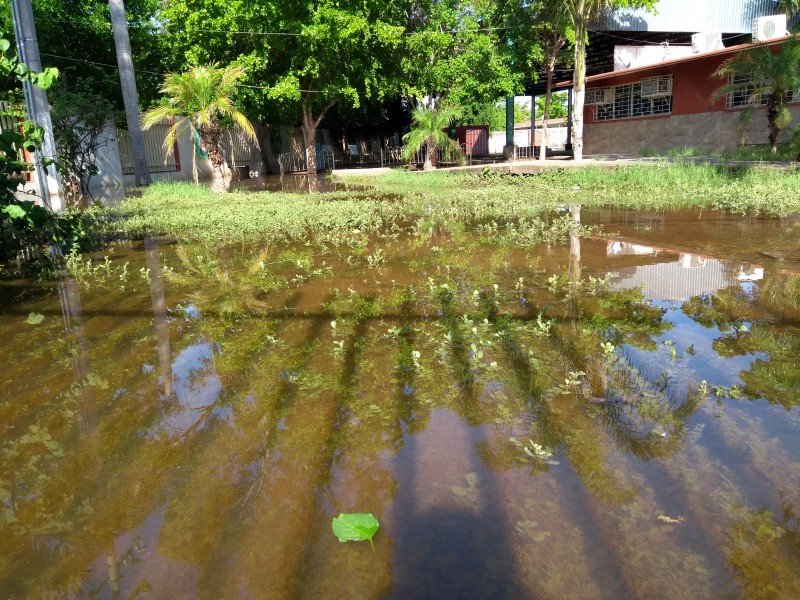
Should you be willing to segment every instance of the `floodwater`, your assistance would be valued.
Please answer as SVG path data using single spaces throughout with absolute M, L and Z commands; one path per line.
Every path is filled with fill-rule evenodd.
M 0 592 L 2 598 L 649 598 L 800 598 L 800 226 L 796 220 L 753 219 L 708 212 L 658 213 L 583 210 L 582 223 L 602 224 L 603 234 L 546 246 L 506 247 L 460 232 L 366 240 L 347 248 L 208 248 L 160 238 L 113 248 L 75 265 L 57 281 L 9 280 L 0 282 Z M 341 513 L 373 513 L 381 523 L 373 542 L 338 542 L 330 520 Z

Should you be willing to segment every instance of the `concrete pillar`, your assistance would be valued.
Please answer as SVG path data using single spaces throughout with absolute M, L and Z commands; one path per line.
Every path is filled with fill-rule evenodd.
M 567 139 L 565 145 L 565 151 L 572 151 L 573 147 L 572 140 L 572 123 L 573 101 L 573 89 L 571 86 L 568 90 L 567 124 Z
M 36 151 L 34 160 L 39 190 L 41 196 L 46 206 L 55 211 L 63 210 L 60 179 L 54 165 L 43 166 L 43 160 L 55 160 L 56 152 L 48 101 L 46 92 L 26 81 L 23 85 L 26 106 L 30 119 L 37 122 L 45 132 L 44 139 L 41 148 Z M 20 61 L 24 62 L 30 70 L 38 73 L 42 71 L 42 67 L 32 9 L 31 0 L 12 0 L 11 6 L 18 54 Z
M 513 161 L 516 155 L 514 141 L 514 97 L 506 97 L 506 143 L 503 154 L 504 160 Z

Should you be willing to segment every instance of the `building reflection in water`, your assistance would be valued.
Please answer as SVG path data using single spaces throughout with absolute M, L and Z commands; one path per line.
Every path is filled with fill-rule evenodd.
M 607 257 L 638 256 L 658 256 L 664 253 L 664 261 L 658 263 L 622 267 L 613 271 L 614 277 L 609 282 L 614 289 L 628 289 L 641 288 L 645 298 L 652 300 L 682 301 L 701 294 L 710 293 L 736 285 L 744 281 L 757 281 L 763 279 L 764 271 L 763 267 L 748 265 L 740 265 L 689 253 L 677 253 L 677 259 L 673 253 L 646 246 L 617 241 L 607 243 Z

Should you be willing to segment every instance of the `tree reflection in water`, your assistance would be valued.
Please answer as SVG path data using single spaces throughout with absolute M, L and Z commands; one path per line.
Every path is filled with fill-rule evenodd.
M 127 594 L 187 589 L 218 597 L 269 590 L 274 597 L 379 596 L 413 592 L 412 574 L 463 549 L 474 573 L 508 573 L 497 589 L 545 596 L 565 589 L 542 578 L 523 543 L 546 543 L 585 565 L 585 590 L 599 590 L 598 564 L 622 580 L 619 589 L 630 595 L 655 588 L 627 553 L 648 543 L 637 540 L 640 506 L 661 507 L 656 487 L 679 488 L 685 483 L 675 471 L 693 474 L 693 428 L 707 395 L 692 388 L 687 394 L 658 381 L 658 365 L 643 365 L 631 349 L 652 352 L 672 323 L 637 291 L 612 291 L 587 263 L 579 237 L 540 253 L 474 244 L 457 232 L 430 234 L 426 226 L 420 238 L 387 245 L 388 261 L 357 234 L 346 248 L 212 248 L 147 239 L 144 250 L 114 262 L 113 276 L 85 275 L 60 282 L 64 329 L 49 321 L 33 333 L 35 346 L 15 350 L 17 363 L 9 367 L 16 403 L 1 403 L 3 468 L 0 485 L 4 514 L 0 529 L 8 547 L 0 561 L 0 584 L 15 597 L 42 595 L 49 589 L 79 595 Z M 751 300 L 725 292 L 685 304 L 686 315 L 720 329 L 715 348 L 720 355 L 761 352 L 743 378 L 745 394 L 790 405 L 796 379 L 789 357 L 798 353 L 796 332 L 753 314 L 747 332 L 737 329 L 743 318 L 730 310 Z M 748 570 L 751 554 L 784 556 L 795 546 L 789 524 L 768 525 L 788 532 L 766 544 L 759 512 L 733 528 L 727 556 L 746 587 L 765 578 Z M 374 554 L 366 546 L 340 545 L 329 531 L 330 517 L 341 512 L 371 512 L 383 519 Z M 536 488 L 544 507 L 567 524 L 566 546 L 549 530 L 532 530 L 539 504 L 524 495 Z M 760 309 L 777 316 L 795 288 L 765 282 Z M 553 460 L 529 460 L 512 439 L 549 449 Z M 791 560 L 776 557 L 771 578 L 790 578 Z M 627 514 L 617 542 L 608 532 L 610 519 Z M 591 543 L 601 541 L 609 557 L 590 556 Z M 697 517 L 696 528 L 713 538 L 713 525 Z M 663 536 L 664 520 L 648 527 L 646 536 Z M 423 578 L 429 590 L 441 590 L 432 571 Z M 48 378 L 46 394 L 26 369 Z M 190 418 L 175 436 L 164 426 Z M 400 559 L 417 544 L 422 560 Z M 701 559 L 691 558 L 691 573 L 702 576 Z M 553 273 L 543 272 L 539 260 L 558 263 Z M 491 546 L 493 558 L 477 556 L 481 545 Z M 477 533 L 472 539 L 458 529 L 466 523 Z M 121 263 L 130 257 L 133 263 L 123 278 Z M 751 475 L 744 473 L 736 485 L 745 488 Z M 586 513 L 568 522 L 568 511 Z M 733 432 L 718 433 L 730 445 Z M 475 595 L 486 592 L 476 578 Z M 775 481 L 775 468 L 762 476 Z M 570 212 L 578 224 L 580 206 Z

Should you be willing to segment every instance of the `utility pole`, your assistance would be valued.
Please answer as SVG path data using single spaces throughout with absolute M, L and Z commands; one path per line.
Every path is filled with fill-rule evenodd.
M 123 0 L 109 0 L 111 22 L 114 36 L 120 80 L 129 136 L 134 160 L 134 164 L 136 185 L 148 185 L 152 182 L 146 158 L 143 134 L 141 128 L 137 89 L 124 5 Z
M 55 212 L 63 209 L 60 180 L 54 165 L 44 166 L 44 159 L 56 160 L 56 152 L 47 94 L 29 81 L 24 81 L 23 86 L 26 108 L 30 119 L 38 123 L 44 129 L 44 139 L 40 149 L 35 152 L 34 163 L 40 194 L 46 206 Z M 38 73 L 42 72 L 42 67 L 32 9 L 31 0 L 11 0 L 12 16 L 19 60 L 27 65 L 30 70 Z

